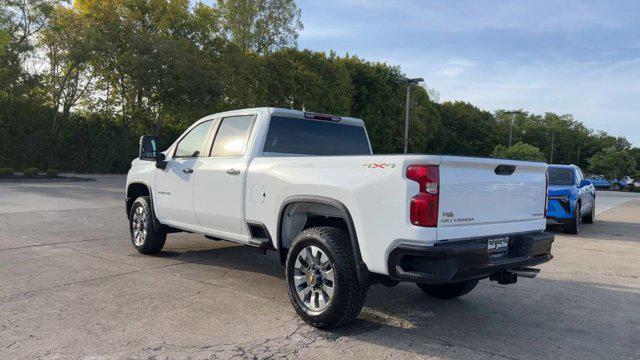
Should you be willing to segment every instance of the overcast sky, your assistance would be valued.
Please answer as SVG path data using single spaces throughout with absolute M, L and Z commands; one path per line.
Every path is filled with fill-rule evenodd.
M 439 91 L 441 100 L 465 100 L 487 110 L 520 108 L 541 114 L 545 112 L 570 113 L 589 127 L 616 135 L 623 135 L 640 147 L 640 1 L 500 1 L 446 1 L 298 0 L 305 28 L 300 35 L 298 47 L 321 51 L 335 50 L 340 56 L 349 53 L 366 59 L 400 66 L 409 77 L 425 77 L 426 85 Z

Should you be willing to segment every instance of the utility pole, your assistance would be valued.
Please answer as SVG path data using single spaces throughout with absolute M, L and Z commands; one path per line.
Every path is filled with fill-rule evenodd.
M 579 168 L 580 166 L 580 144 L 578 144 L 577 158 L 577 162 L 576 164 Z
M 510 114 L 510 124 L 509 141 L 509 147 L 513 146 L 512 145 L 512 139 L 513 129 L 514 119 L 513 121 L 514 115 L 512 114 Z
M 509 147 L 513 146 L 512 145 L 512 140 L 513 130 L 515 115 L 517 114 L 521 114 L 521 111 L 507 111 L 503 113 L 506 114 L 510 115 L 510 122 L 509 141 Z
M 404 138 L 403 140 L 404 150 L 404 154 L 408 153 L 409 133 L 409 118 L 410 118 L 409 114 L 411 95 L 411 85 L 417 84 L 425 80 L 422 78 L 415 78 L 411 79 L 403 77 L 398 80 L 399 83 L 406 83 L 407 85 L 406 102 Z
M 553 164 L 554 150 L 555 132 L 556 131 L 552 131 L 551 151 L 550 162 L 552 164 Z

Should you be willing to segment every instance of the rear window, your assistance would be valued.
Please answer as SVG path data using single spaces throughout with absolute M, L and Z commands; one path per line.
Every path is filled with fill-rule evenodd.
M 566 168 L 555 168 L 552 167 L 548 168 L 549 178 L 549 185 L 571 185 L 574 183 L 573 178 L 573 170 Z
M 364 127 L 348 125 L 329 121 L 309 120 L 276 116 L 272 115 L 263 152 L 268 152 L 288 154 L 315 155 L 364 155 L 371 154 Z

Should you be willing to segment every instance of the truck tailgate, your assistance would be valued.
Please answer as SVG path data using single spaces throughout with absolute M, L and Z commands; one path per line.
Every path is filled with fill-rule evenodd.
M 544 229 L 544 215 L 546 200 L 546 164 L 542 163 L 496 159 L 444 156 L 440 165 L 439 214 L 437 241 L 522 232 Z

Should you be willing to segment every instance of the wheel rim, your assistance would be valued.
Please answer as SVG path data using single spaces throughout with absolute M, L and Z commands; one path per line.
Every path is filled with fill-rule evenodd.
M 136 208 L 132 218 L 132 229 L 133 241 L 136 246 L 143 246 L 147 233 L 148 226 L 146 212 L 144 208 L 141 206 Z
M 315 246 L 307 246 L 298 253 L 295 263 L 293 280 L 297 296 L 304 306 L 313 311 L 320 312 L 327 308 L 331 302 L 334 294 L 335 286 L 335 276 L 334 267 L 329 258 L 321 249 Z

